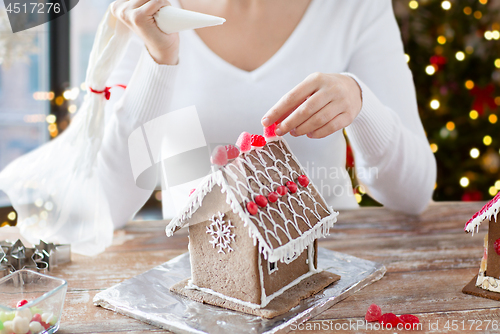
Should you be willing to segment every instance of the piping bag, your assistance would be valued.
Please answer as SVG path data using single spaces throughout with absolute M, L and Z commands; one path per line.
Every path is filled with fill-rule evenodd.
M 161 8 L 154 16 L 154 17 L 159 28 L 166 33 L 172 33 L 190 29 L 194 29 L 211 26 L 220 25 L 224 23 L 225 19 L 218 17 L 178 8 L 170 6 L 166 6 Z
M 33 244 L 38 244 L 40 240 L 61 244 L 71 244 L 73 252 L 86 255 L 95 255 L 104 251 L 112 242 L 114 226 L 109 210 L 108 200 L 102 187 L 103 177 L 97 168 L 99 153 L 104 133 L 104 108 L 109 96 L 109 88 L 106 83 L 115 67 L 124 54 L 131 34 L 128 27 L 112 15 L 109 6 L 98 28 L 90 57 L 85 80 L 87 91 L 82 104 L 68 127 L 58 137 L 13 161 L 0 172 L 0 190 L 6 193 L 18 215 L 18 226 L 23 237 Z M 169 33 L 222 24 L 225 19 L 168 6 L 160 9 L 154 16 L 157 24 L 162 31 Z

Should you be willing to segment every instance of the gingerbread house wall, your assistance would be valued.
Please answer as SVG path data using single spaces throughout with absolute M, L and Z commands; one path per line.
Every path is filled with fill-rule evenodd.
M 192 283 L 198 287 L 210 289 L 229 297 L 260 305 L 261 299 L 260 279 L 258 267 L 258 250 L 249 236 L 248 231 L 237 214 L 233 213 L 230 207 L 226 202 L 226 197 L 219 186 L 215 186 L 204 198 L 201 206 L 189 220 L 189 229 L 190 241 L 189 245 L 192 274 Z M 211 244 L 212 236 L 206 232 L 211 223 L 210 218 L 217 212 L 224 213 L 224 222 L 230 221 L 234 228 L 230 228 L 236 238 L 229 244 L 233 251 L 225 250 L 225 253 L 219 253 L 219 249 Z
M 491 277 L 500 278 L 500 255 L 497 254 L 494 248 L 494 244 L 496 240 L 500 238 L 500 224 L 495 222 L 492 218 L 489 223 L 488 238 L 487 259 L 487 263 L 485 275 Z
M 279 261 L 274 264 L 278 269 L 270 273 L 269 268 L 269 263 L 261 254 L 261 259 L 264 289 L 266 296 L 269 296 L 287 285 L 303 275 L 309 272 L 308 253 L 308 247 L 294 260 L 288 264 Z M 314 248 L 313 256 L 315 269 L 317 265 L 317 240 L 315 240 L 313 244 L 309 246 Z

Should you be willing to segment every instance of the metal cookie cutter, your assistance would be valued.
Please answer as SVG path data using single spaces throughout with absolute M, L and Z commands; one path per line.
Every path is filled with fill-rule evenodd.
M 71 261 L 70 255 L 71 253 L 70 245 L 55 245 L 51 243 L 48 244 L 42 241 L 33 248 L 25 247 L 21 240 L 18 240 L 13 243 L 5 241 L 0 241 L 0 278 L 8 275 L 20 269 L 28 269 L 40 272 L 45 274 L 56 266 L 60 264 L 66 263 Z

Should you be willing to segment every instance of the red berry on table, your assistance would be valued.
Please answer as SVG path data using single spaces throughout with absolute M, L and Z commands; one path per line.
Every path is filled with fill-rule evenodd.
M 21 307 L 27 304 L 29 302 L 26 300 L 22 300 L 17 303 L 17 307 Z
M 261 207 L 265 207 L 268 203 L 268 201 L 266 197 L 262 195 L 259 195 L 255 197 L 255 203 Z
M 404 314 L 398 317 L 403 323 L 407 324 L 407 323 L 411 324 L 415 324 L 419 323 L 419 318 L 413 315 L 409 314 Z
M 289 181 L 286 184 L 287 188 L 289 189 L 291 193 L 295 193 L 297 190 L 297 184 L 295 182 Z
M 257 214 L 258 210 L 258 207 L 256 203 L 252 202 L 248 202 L 246 206 L 248 211 L 251 215 L 253 215 Z
M 277 192 L 280 196 L 284 196 L 288 191 L 288 188 L 284 186 L 279 186 L 276 191 L 277 191 Z
M 301 186 L 306 187 L 308 186 L 309 182 L 309 180 L 307 176 L 305 175 L 301 175 L 298 177 L 298 181 Z
M 225 148 L 227 152 L 227 155 L 228 159 L 234 159 L 238 157 L 240 153 L 239 149 L 236 146 L 232 145 L 225 145 Z
M 495 251 L 499 256 L 500 254 L 500 238 L 498 239 L 494 242 L 494 247 Z
M 391 313 L 386 313 L 382 315 L 378 320 L 380 324 L 381 324 L 385 327 L 389 327 L 389 324 L 393 326 L 390 328 L 396 328 L 397 325 L 402 322 L 395 314 Z
M 251 138 L 251 145 L 257 147 L 263 147 L 266 143 L 266 142 L 265 138 L 261 135 L 252 135 Z
M 279 198 L 279 194 L 276 192 L 272 192 L 268 194 L 268 198 L 269 202 L 273 203 L 277 202 L 278 198 Z
M 382 315 L 381 309 L 378 305 L 374 304 L 373 304 L 371 305 L 370 305 L 366 313 L 365 318 L 366 321 L 371 322 L 378 321 Z

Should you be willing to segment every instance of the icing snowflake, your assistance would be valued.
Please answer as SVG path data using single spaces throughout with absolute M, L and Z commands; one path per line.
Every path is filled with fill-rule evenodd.
M 225 222 L 223 219 L 225 214 L 219 212 L 214 216 L 209 220 L 212 222 L 210 226 L 206 228 L 206 233 L 211 235 L 213 240 L 209 241 L 214 247 L 212 248 L 219 247 L 218 253 L 222 253 L 225 254 L 224 249 L 230 252 L 234 250 L 229 246 L 231 242 L 235 240 L 235 234 L 231 233 L 231 228 L 234 228 L 230 221 Z

